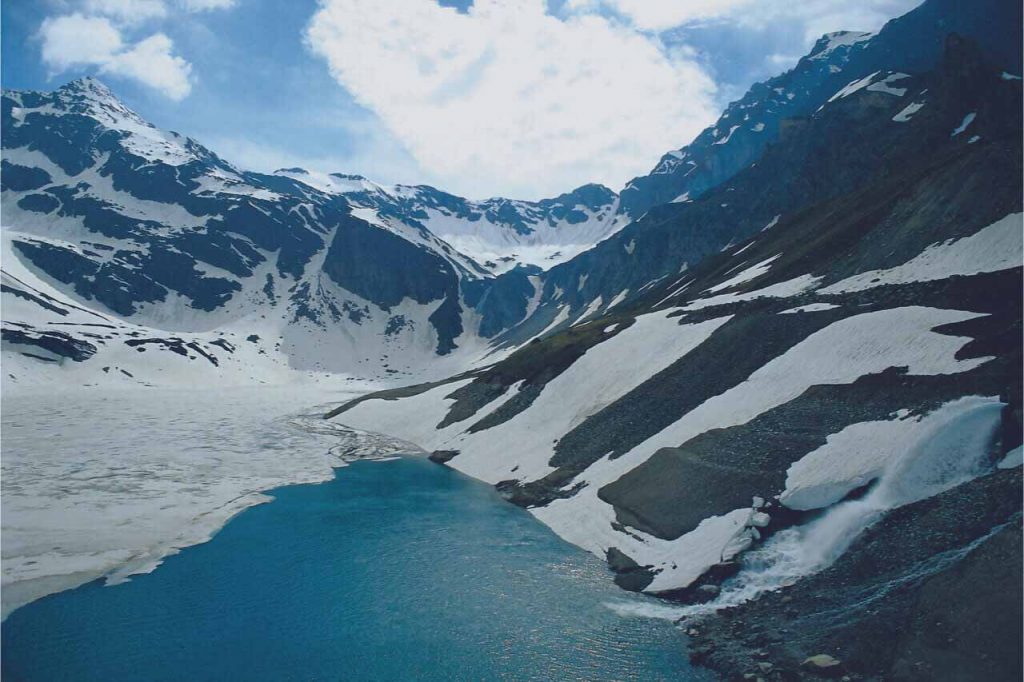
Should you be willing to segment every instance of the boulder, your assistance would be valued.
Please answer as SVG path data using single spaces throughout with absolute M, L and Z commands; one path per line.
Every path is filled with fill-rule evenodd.
M 824 677 L 835 678 L 840 678 L 843 674 L 843 667 L 841 661 L 827 654 L 822 653 L 809 657 L 802 662 L 801 667 L 805 670 L 813 674 Z
M 431 461 L 440 464 L 445 464 L 459 454 L 459 450 L 438 450 L 433 452 L 427 457 Z

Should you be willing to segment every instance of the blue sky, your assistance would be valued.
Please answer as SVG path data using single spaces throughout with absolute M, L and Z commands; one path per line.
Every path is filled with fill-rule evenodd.
M 917 4 L 917 0 L 588 0 L 112 0 L 4 0 L 2 12 L 2 87 L 49 90 L 82 75 L 98 75 L 129 105 L 154 124 L 190 135 L 237 165 L 265 172 L 286 165 L 363 174 L 383 182 L 428 183 L 472 197 L 499 195 L 530 198 L 553 195 L 593 180 L 618 189 L 631 177 L 648 172 L 663 152 L 683 145 L 751 84 L 791 67 L 821 33 L 840 29 L 873 30 Z

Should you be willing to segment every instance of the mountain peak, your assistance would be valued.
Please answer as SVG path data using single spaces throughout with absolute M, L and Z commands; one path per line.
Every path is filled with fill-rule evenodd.
M 837 31 L 835 32 L 827 33 L 818 39 L 808 55 L 808 59 L 821 59 L 828 56 L 838 48 L 851 46 L 868 40 L 877 34 L 873 32 L 845 31 Z
M 581 203 L 591 208 L 596 208 L 613 203 L 617 195 L 613 190 L 599 183 L 587 183 L 547 201 L 566 203 L 570 202 L 574 204 Z
M 336 178 L 343 180 L 360 181 L 367 181 L 367 177 L 357 174 L 350 174 L 335 172 L 330 174 L 330 176 Z
M 107 130 L 119 133 L 114 137 L 118 146 L 137 156 L 151 161 L 177 166 L 199 160 L 213 161 L 227 169 L 226 165 L 208 150 L 190 139 L 175 132 L 158 129 L 129 107 L 106 85 L 95 77 L 89 76 L 70 81 L 51 92 L 4 91 L 4 96 L 17 101 L 18 112 L 13 121 L 18 126 L 24 125 L 28 114 L 41 114 L 47 121 L 58 121 L 66 130 L 59 135 L 72 149 L 86 132 L 91 136 Z M 97 157 L 89 153 L 70 163 L 69 168 L 75 168 L 77 172 L 92 164 Z M 64 118 L 68 114 L 73 114 L 74 118 Z
M 86 76 L 69 82 L 58 88 L 53 94 L 58 102 L 68 109 L 91 117 L 108 127 L 123 130 L 126 126 L 131 129 L 152 128 L 150 124 L 120 100 L 113 90 L 97 78 L 90 76 Z
M 91 76 L 88 76 L 73 80 L 60 87 L 59 91 L 69 94 L 83 95 L 92 99 L 101 99 L 106 100 L 113 99 L 117 99 L 112 90 L 97 78 Z

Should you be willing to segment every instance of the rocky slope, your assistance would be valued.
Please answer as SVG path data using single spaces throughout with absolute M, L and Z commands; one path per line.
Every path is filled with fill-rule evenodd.
M 876 35 L 842 34 L 824 37 L 793 70 L 752 88 L 745 96 L 728 107 L 721 118 L 690 145 L 672 153 L 647 177 L 634 180 L 620 192 L 620 208 L 640 202 L 630 213 L 635 221 L 572 261 L 554 267 L 544 275 L 543 289 L 532 315 L 498 338 L 517 344 L 548 327 L 560 329 L 628 302 L 661 278 L 674 278 L 682 267 L 688 267 L 756 233 L 773 220 L 847 192 L 894 164 L 895 155 L 883 156 L 881 146 L 895 142 L 916 159 L 924 142 L 905 126 L 885 126 L 879 121 L 869 132 L 854 113 L 850 98 L 836 96 L 847 87 L 865 89 L 880 101 L 897 102 L 926 88 L 919 82 L 899 83 L 902 73 L 917 78 L 934 71 L 942 62 L 946 39 L 952 32 L 973 43 L 990 69 L 1020 75 L 1019 37 L 1013 27 L 1021 25 L 1020 7 L 1000 0 L 966 4 L 950 0 L 930 0 L 906 15 L 890 21 Z M 773 172 L 788 178 L 796 167 L 801 173 L 799 181 L 771 184 Z M 822 129 L 826 119 L 832 125 L 853 127 L 849 137 Z M 717 200 L 696 202 L 712 194 Z
M 935 496 L 897 509 L 857 537 L 841 561 L 808 578 L 732 608 L 689 620 L 687 626 L 694 640 L 691 656 L 739 677 L 751 673 L 765 679 L 790 679 L 816 671 L 834 677 L 848 676 L 904 680 L 1015 680 L 1021 673 L 1022 530 L 1020 523 L 1021 472 L 1019 467 L 984 476 Z M 807 660 L 827 655 L 835 663 L 822 669 Z
M 946 36 L 953 31 L 980 44 L 994 63 L 1004 63 L 1016 73 L 1020 72 L 1019 36 L 1013 28 L 1020 23 L 1020 9 L 1002 0 L 988 0 L 968 4 L 951 0 L 932 0 L 888 24 L 876 34 L 845 31 L 826 35 L 788 72 L 752 87 L 741 99 L 730 104 L 715 125 L 705 130 L 691 144 L 667 153 L 648 175 L 632 179 L 621 192 L 621 211 L 636 219 L 655 206 L 694 199 L 726 180 L 758 158 L 786 129 L 786 120 L 810 115 L 826 98 L 852 80 L 882 70 L 918 73 L 931 69 L 941 57 Z

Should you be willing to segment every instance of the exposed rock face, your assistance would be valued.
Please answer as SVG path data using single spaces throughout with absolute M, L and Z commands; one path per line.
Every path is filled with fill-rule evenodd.
M 615 574 L 615 582 L 624 589 L 632 591 L 642 591 L 651 581 L 653 577 L 649 566 L 641 566 L 614 546 L 606 551 L 606 559 L 610 568 Z
M 439 464 L 444 464 L 446 463 L 459 454 L 458 451 L 450 450 L 439 450 L 432 452 L 429 456 L 430 460 Z
M 543 298 L 534 319 L 555 320 L 554 310 L 567 309 L 565 326 L 580 318 L 599 295 L 604 305 L 625 291 L 627 301 L 637 297 L 642 288 L 659 278 L 678 282 L 683 274 L 682 269 L 714 256 L 729 244 L 740 245 L 777 219 L 792 218 L 800 210 L 846 195 L 870 182 L 924 168 L 918 165 L 951 140 L 966 144 L 971 137 L 949 136 L 971 109 L 963 110 L 968 100 L 980 107 L 1006 108 L 1016 95 L 1000 78 L 1000 68 L 986 62 L 981 54 L 958 39 L 928 75 L 915 71 L 905 80 L 898 69 L 857 71 L 857 80 L 871 77 L 862 88 L 830 102 L 828 94 L 813 101 L 813 109 L 792 130 L 765 148 L 759 158 L 701 196 L 701 200 L 657 205 L 634 222 L 569 263 L 556 266 L 545 276 Z M 916 117 L 902 122 L 892 120 L 913 103 L 927 101 Z M 899 83 L 902 96 L 868 88 L 884 82 Z M 975 130 L 980 140 L 992 140 L 994 135 Z M 537 331 L 527 321 L 524 333 Z M 787 183 L 775 183 L 778 177 L 787 177 Z M 862 49 L 875 50 L 874 42 Z M 514 329 L 509 338 L 519 338 Z M 986 96 L 980 90 L 991 87 Z
M 61 359 L 68 358 L 77 362 L 83 362 L 92 356 L 96 351 L 96 347 L 85 340 L 75 339 L 69 335 L 58 332 L 48 332 L 36 333 L 15 328 L 6 328 L 1 331 L 4 344 L 34 348 L 22 352 L 42 353 L 36 356 L 45 361 L 57 362 Z
M 621 210 L 636 219 L 655 206 L 695 199 L 733 176 L 763 154 L 765 149 L 783 136 L 794 133 L 822 101 L 852 81 L 879 70 L 913 73 L 928 71 L 941 59 L 945 38 L 953 30 L 983 46 L 988 60 L 1018 73 L 1020 61 L 1019 38 L 1012 27 L 1020 24 L 1020 14 L 1012 15 L 1015 10 L 996 0 L 968 5 L 950 0 L 930 1 L 886 25 L 878 34 L 840 32 L 823 36 L 792 70 L 751 88 L 739 101 L 732 102 L 715 125 L 702 132 L 691 144 L 664 155 L 649 175 L 633 179 L 621 193 Z

